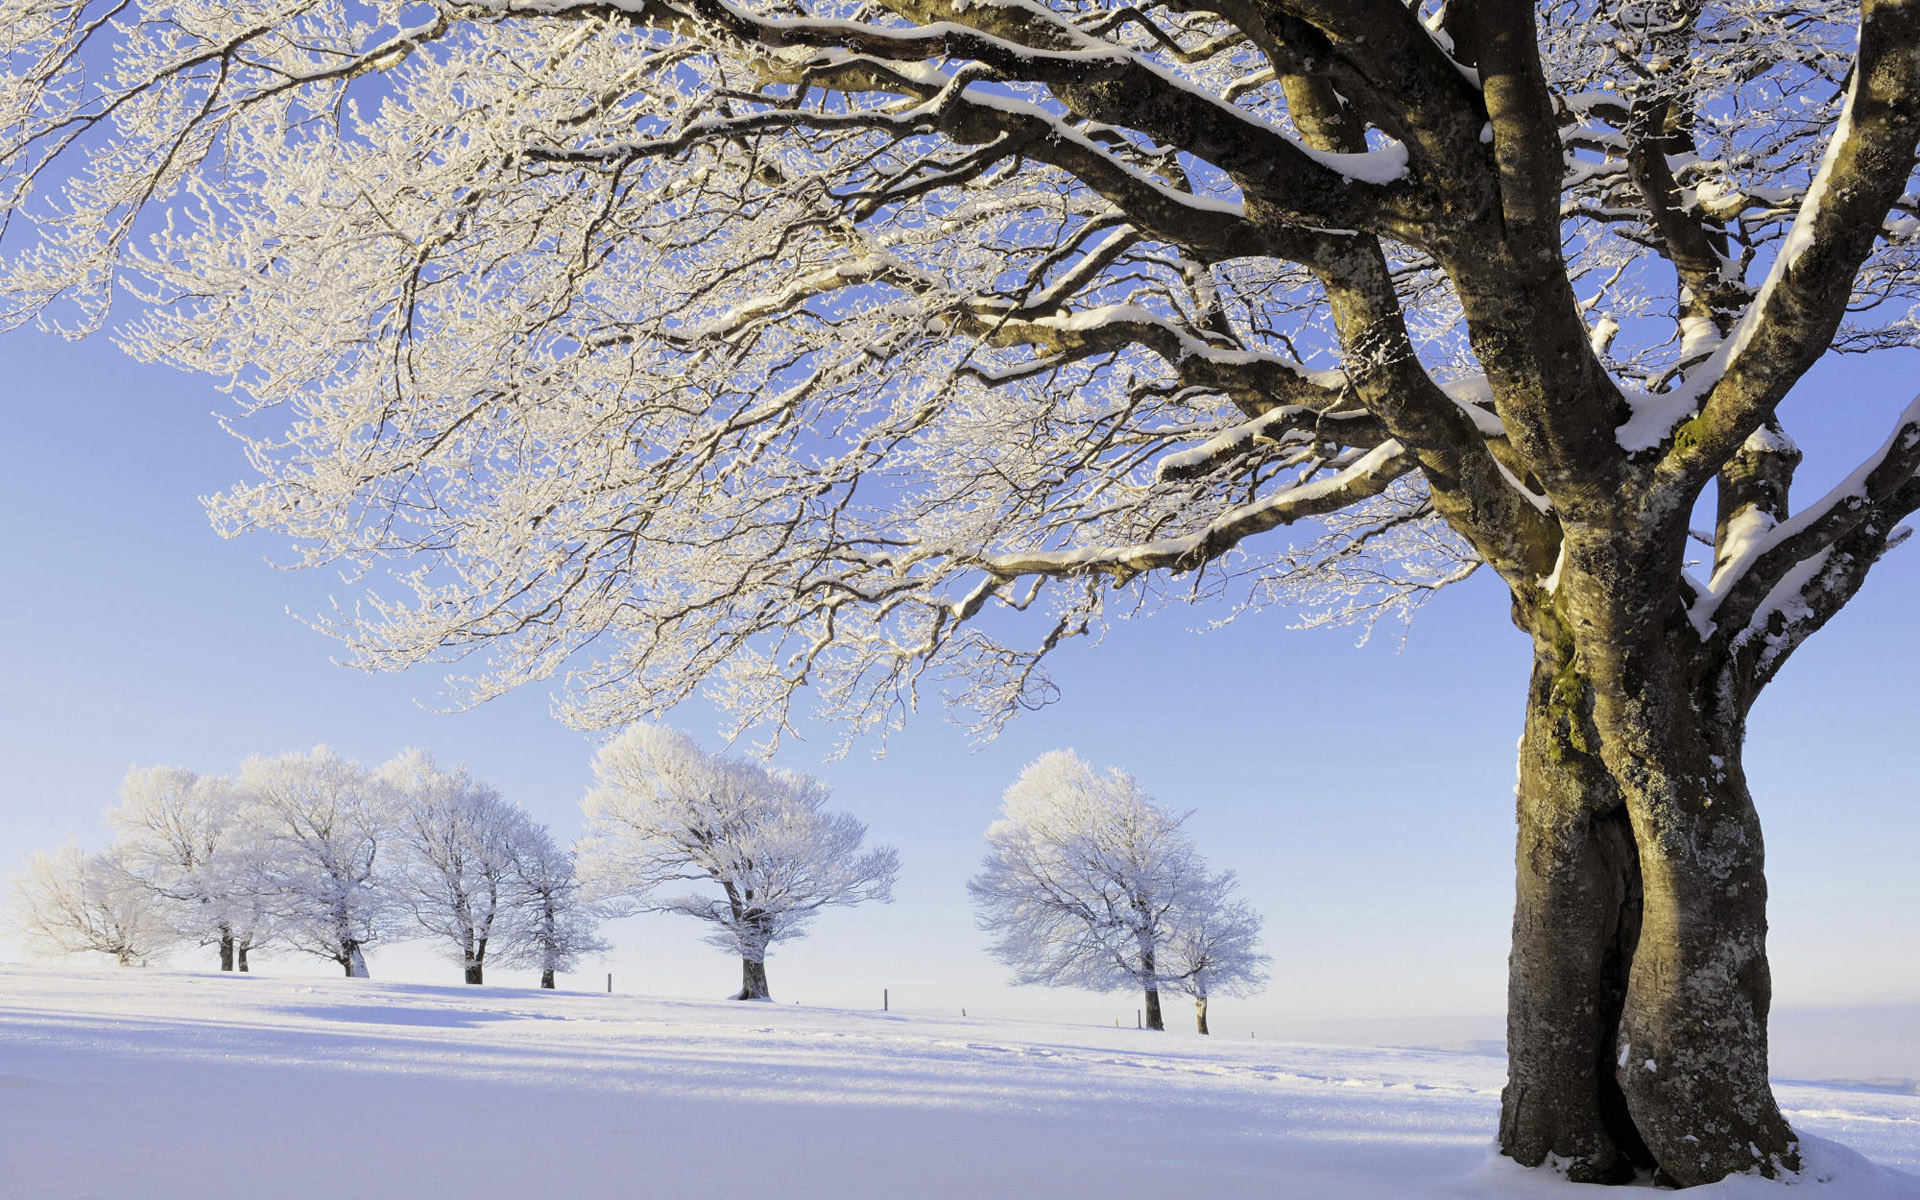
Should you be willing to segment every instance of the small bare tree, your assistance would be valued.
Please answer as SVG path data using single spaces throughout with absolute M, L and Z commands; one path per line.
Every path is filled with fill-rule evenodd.
M 830 789 L 811 776 L 706 753 L 685 734 L 643 723 L 602 748 L 593 765 L 596 785 L 583 802 L 589 834 L 582 842 L 583 869 L 599 895 L 621 898 L 636 908 L 687 915 L 713 926 L 709 943 L 740 955 L 742 965 L 741 1000 L 770 1000 L 764 960 L 771 946 L 800 936 L 821 909 L 890 899 L 897 868 L 897 851 L 884 847 L 861 851 L 867 828 L 851 815 L 824 810 Z M 679 881 L 718 885 L 719 895 L 666 891 Z
M 122 966 L 145 965 L 177 940 L 178 935 L 165 910 L 166 901 L 129 872 L 118 850 L 89 855 L 70 842 L 53 853 L 34 852 L 23 871 L 13 878 L 10 896 L 13 924 L 35 948 L 58 953 L 100 952 L 111 956 Z
M 1257 951 L 1262 920 L 1252 906 L 1237 896 L 1237 877 L 1230 870 L 1199 881 L 1175 908 L 1162 958 L 1164 977 L 1171 985 L 1195 999 L 1197 1031 L 1209 1035 L 1208 1014 L 1209 998 L 1214 995 L 1243 995 L 1259 989 L 1266 982 L 1269 957 Z
M 540 969 L 540 987 L 550 990 L 556 986 L 556 973 L 573 970 L 582 956 L 605 951 L 610 945 L 597 934 L 600 912 L 582 896 L 573 853 L 557 844 L 546 827 L 529 821 L 521 836 L 509 842 L 507 849 L 511 859 L 510 903 L 516 908 L 522 935 L 509 951 L 513 965 L 530 965 Z

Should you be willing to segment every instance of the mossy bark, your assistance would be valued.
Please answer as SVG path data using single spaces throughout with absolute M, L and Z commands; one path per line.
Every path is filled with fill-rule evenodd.
M 1536 1166 L 1551 1155 L 1566 1163 L 1569 1178 L 1583 1182 L 1624 1182 L 1653 1161 L 1636 1133 L 1614 1074 L 1615 1042 L 1640 923 L 1641 900 L 1637 851 L 1619 792 L 1600 759 L 1590 753 L 1590 715 L 1571 681 L 1570 647 L 1546 645 L 1537 656 L 1519 762 L 1517 876 L 1508 995 L 1509 1081 L 1503 1096 L 1500 1136 L 1503 1152 L 1523 1163 Z
M 1764 856 L 1758 823 L 1739 763 L 1744 711 L 1714 677 L 1672 650 L 1687 643 L 1675 636 L 1620 655 L 1582 652 L 1569 637 L 1539 636 L 1519 765 L 1517 887 L 1509 986 L 1509 1082 L 1502 1099 L 1502 1151 L 1528 1166 L 1556 1157 L 1576 1181 L 1624 1182 L 1646 1167 L 1664 1181 L 1686 1187 L 1753 1170 L 1771 1176 L 1798 1167 L 1796 1138 L 1779 1112 L 1767 1080 L 1767 1016 L 1772 992 L 1766 957 Z

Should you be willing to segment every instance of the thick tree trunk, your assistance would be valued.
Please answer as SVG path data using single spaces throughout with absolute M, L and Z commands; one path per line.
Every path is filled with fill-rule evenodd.
M 1766 1078 L 1769 977 L 1765 956 L 1765 892 L 1760 832 L 1739 766 L 1740 722 L 1688 687 L 1663 697 L 1657 671 L 1621 669 L 1633 689 L 1616 688 L 1604 708 L 1565 645 L 1539 645 L 1519 766 L 1517 888 L 1509 987 L 1509 1081 L 1503 1097 L 1500 1137 L 1503 1152 L 1529 1166 L 1557 1156 L 1573 1179 L 1615 1183 L 1632 1177 L 1635 1167 L 1655 1167 L 1659 1178 L 1685 1187 L 1756 1169 L 1770 1176 L 1798 1166 L 1794 1137 L 1779 1113 Z
M 1715 1181 L 1729 1174 L 1757 1170 L 1769 1177 L 1799 1168 L 1797 1141 L 1777 1106 L 1767 1078 L 1771 977 L 1766 955 L 1764 854 L 1759 825 L 1738 760 L 1737 743 L 1692 775 L 1666 774 L 1631 806 L 1644 882 L 1644 916 L 1620 1027 L 1617 1074 L 1638 1128 L 1666 1175 L 1683 1186 Z
M 1196 997 L 1196 1010 L 1197 1032 L 1202 1035 L 1209 1035 L 1210 1031 L 1208 1026 L 1207 1015 L 1208 999 L 1204 996 Z
M 555 971 L 551 969 L 543 969 L 541 976 L 540 987 L 543 989 L 555 989 L 556 985 L 555 978 Z
M 249 973 L 249 964 L 248 957 L 250 946 L 250 942 L 241 942 L 236 946 L 237 962 L 237 970 L 242 973 Z
M 1164 1031 L 1164 1023 L 1160 999 L 1160 994 L 1158 988 L 1147 988 L 1145 992 L 1145 1024 L 1147 1029 Z
M 732 998 L 740 1000 L 771 1000 L 764 963 L 742 957 L 742 987 L 740 992 Z
M 346 951 L 344 966 L 346 976 L 350 978 L 369 978 L 370 974 L 367 967 L 360 944 L 356 942 L 349 942 L 342 947 Z
M 1509 1081 L 1503 1095 L 1500 1141 L 1504 1153 L 1527 1165 L 1538 1165 L 1551 1155 L 1566 1163 L 1569 1178 L 1580 1182 L 1623 1182 L 1652 1160 L 1633 1125 L 1614 1075 L 1616 1036 L 1641 915 L 1638 856 L 1619 790 L 1594 750 L 1590 707 L 1576 681 L 1566 648 L 1547 645 L 1536 656 L 1518 768 L 1517 890 L 1509 968 L 1508 1029 Z
M 468 985 L 480 985 L 484 983 L 483 972 L 483 962 L 468 962 L 464 968 L 464 982 Z
M 222 928 L 218 944 L 220 970 L 224 972 L 230 972 L 234 970 L 235 957 L 235 940 L 230 930 Z

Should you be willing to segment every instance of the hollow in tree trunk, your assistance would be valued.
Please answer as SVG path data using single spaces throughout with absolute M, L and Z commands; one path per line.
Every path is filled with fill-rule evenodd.
M 1621 1183 L 1643 1166 L 1685 1187 L 1755 1170 L 1770 1176 L 1798 1168 L 1797 1143 L 1775 1104 L 1766 1075 L 1770 978 L 1765 956 L 1765 890 L 1760 830 L 1739 764 L 1743 714 L 1725 712 L 1712 684 L 1686 684 L 1659 647 L 1593 666 L 1564 642 L 1539 637 L 1519 764 L 1517 886 L 1509 987 L 1509 1081 L 1502 1098 L 1501 1150 L 1527 1166 L 1558 1157 L 1574 1180 Z
M 1208 1000 L 1205 995 L 1196 997 L 1196 1014 L 1197 1032 L 1202 1035 L 1210 1035 L 1207 1016 Z
M 742 957 L 742 989 L 732 998 L 739 1000 L 771 1000 L 764 963 Z

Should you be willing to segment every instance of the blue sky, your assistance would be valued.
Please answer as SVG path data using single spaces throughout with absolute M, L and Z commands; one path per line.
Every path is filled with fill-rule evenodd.
M 888 987 L 898 1007 L 1130 1022 L 1134 999 L 1008 988 L 973 926 L 963 890 L 1004 787 L 1039 752 L 1061 746 L 1132 769 L 1163 802 L 1196 810 L 1190 826 L 1216 865 L 1235 868 L 1265 919 L 1274 980 L 1262 997 L 1215 1003 L 1217 1032 L 1283 1031 L 1348 1017 L 1492 1014 L 1501 1010 L 1511 898 L 1513 749 L 1520 725 L 1528 652 L 1494 580 L 1477 578 L 1440 596 L 1415 623 L 1404 649 L 1389 635 L 1356 649 L 1352 630 L 1295 631 L 1275 612 L 1206 635 L 1190 632 L 1211 614 L 1174 612 L 1117 627 L 1101 646 L 1072 646 L 1054 667 L 1065 697 L 978 752 L 935 712 L 926 712 L 875 761 L 865 745 L 841 763 L 823 762 L 828 736 L 784 748 L 779 761 L 821 774 L 904 862 L 896 905 L 827 915 L 812 938 L 780 949 L 769 964 L 777 999 L 864 1005 Z M 107 840 L 101 814 L 128 765 L 167 762 L 226 772 L 244 756 L 326 743 L 368 761 L 416 744 L 468 766 L 571 839 L 594 741 L 551 720 L 545 694 L 529 690 L 464 714 L 439 713 L 437 677 L 374 677 L 332 664 L 335 644 L 290 616 L 355 594 L 329 574 L 276 571 L 263 561 L 279 548 L 264 536 L 226 543 L 210 532 L 197 498 L 244 476 L 244 459 L 211 417 L 223 398 L 205 381 L 131 363 L 103 339 L 77 344 L 25 332 L 0 338 L 0 562 L 0 862 L 10 872 L 32 848 Z M 1782 1006 L 1920 1001 L 1920 769 L 1912 752 L 1920 547 L 1907 546 L 1882 565 L 1863 596 L 1797 656 L 1755 711 L 1747 764 L 1768 834 L 1776 992 Z M 1824 425 L 1789 424 L 1810 454 L 1799 496 L 1813 496 L 1877 439 L 1913 389 L 1914 371 L 1848 362 L 1815 377 L 1792 404 Z M 651 917 L 614 924 L 615 950 L 578 987 L 611 970 L 621 991 L 715 997 L 737 985 L 737 964 L 701 944 L 691 923 Z M 416 945 L 375 951 L 376 975 L 452 981 L 453 969 Z M 719 723 L 699 704 L 684 706 L 675 723 L 713 744 Z M 280 954 L 266 970 L 330 970 Z

